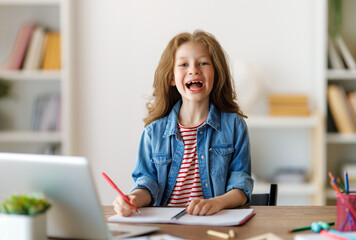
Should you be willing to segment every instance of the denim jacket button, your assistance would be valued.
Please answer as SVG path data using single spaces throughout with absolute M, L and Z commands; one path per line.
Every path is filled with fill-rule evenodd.
M 208 187 L 208 184 L 206 182 L 205 187 Z
M 203 131 L 200 131 L 200 134 L 203 134 Z
M 200 157 L 202 158 L 200 159 L 205 159 L 204 155 Z

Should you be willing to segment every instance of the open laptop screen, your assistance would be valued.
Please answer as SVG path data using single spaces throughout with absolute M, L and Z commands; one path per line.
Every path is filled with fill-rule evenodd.
M 82 157 L 41 155 L 29 154 L 0 153 L 0 201 L 13 194 L 21 194 L 44 193 L 46 198 L 50 201 L 52 206 L 47 212 L 47 235 L 51 237 L 66 238 L 91 239 L 108 239 L 108 234 L 107 227 L 96 191 L 89 167 L 87 159 Z

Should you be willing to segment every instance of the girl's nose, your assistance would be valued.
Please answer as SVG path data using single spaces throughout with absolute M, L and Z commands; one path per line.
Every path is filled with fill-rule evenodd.
M 189 69 L 189 75 L 195 75 L 200 73 L 200 71 L 198 67 L 199 66 L 193 65 L 191 65 Z

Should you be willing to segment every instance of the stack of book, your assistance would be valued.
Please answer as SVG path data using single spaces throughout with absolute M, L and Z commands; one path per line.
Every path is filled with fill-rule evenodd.
M 307 95 L 299 94 L 271 94 L 268 96 L 269 108 L 269 114 L 273 116 L 305 116 L 310 114 L 310 112 L 308 104 L 308 97 Z
M 331 115 L 335 125 L 338 132 L 344 134 L 350 134 L 356 132 L 356 91 L 352 91 L 347 94 L 343 86 L 339 85 L 332 84 L 328 86 L 327 92 L 328 104 Z
M 51 70 L 56 70 L 60 69 L 60 32 L 47 31 L 43 26 L 39 26 L 33 23 L 25 23 L 19 30 L 12 49 L 9 56 L 2 65 L 2 68 L 9 70 L 21 70 L 19 69 L 30 70 L 42 69 Z
M 60 116 L 61 108 L 60 95 L 53 93 L 53 94 L 50 93 L 39 96 L 35 102 L 33 110 L 32 117 L 31 129 L 35 131 L 59 131 L 61 125 Z

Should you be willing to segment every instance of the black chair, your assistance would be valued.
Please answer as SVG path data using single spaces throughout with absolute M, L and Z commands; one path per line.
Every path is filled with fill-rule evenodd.
M 250 205 L 252 206 L 256 205 L 265 206 L 276 206 L 277 200 L 278 188 L 277 184 L 271 184 L 270 187 L 270 192 L 268 193 L 256 194 L 252 194 L 251 199 Z

